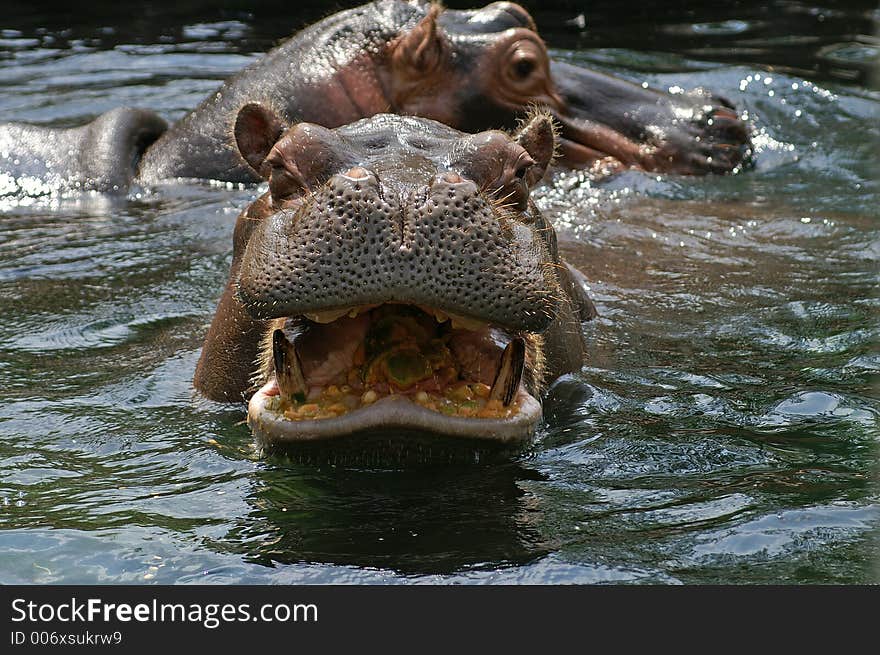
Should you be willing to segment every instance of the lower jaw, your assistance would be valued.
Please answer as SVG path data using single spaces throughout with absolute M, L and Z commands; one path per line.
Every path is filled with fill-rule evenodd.
M 275 382 L 270 382 L 253 395 L 249 403 L 247 422 L 258 442 L 264 445 L 274 445 L 330 441 L 364 432 L 387 431 L 399 434 L 405 439 L 407 434 L 415 433 L 453 439 L 472 440 L 508 446 L 526 445 L 531 441 L 542 415 L 540 402 L 520 388 L 514 401 L 519 410 L 515 414 L 502 418 L 474 418 L 446 415 L 418 405 L 402 395 L 393 394 L 380 399 L 368 406 L 359 408 L 335 418 L 291 421 L 267 406 Z

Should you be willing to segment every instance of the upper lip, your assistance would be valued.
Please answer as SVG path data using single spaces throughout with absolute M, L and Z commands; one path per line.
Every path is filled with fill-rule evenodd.
M 370 189 L 353 190 L 335 175 L 308 207 L 295 211 L 281 210 L 255 227 L 242 254 L 235 295 L 253 319 L 262 320 L 326 312 L 342 312 L 363 306 L 394 302 L 428 306 L 451 315 L 473 319 L 519 331 L 542 333 L 555 317 L 559 295 L 550 265 L 545 261 L 545 246 L 531 226 L 493 214 L 493 207 L 467 216 L 449 210 L 450 197 L 442 193 L 444 182 L 421 207 L 403 209 L 390 200 L 384 201 Z M 405 218 L 405 231 L 394 227 Z

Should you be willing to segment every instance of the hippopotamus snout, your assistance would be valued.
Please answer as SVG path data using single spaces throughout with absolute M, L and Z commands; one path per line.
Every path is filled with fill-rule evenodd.
M 254 318 L 269 319 L 393 302 L 426 306 L 449 314 L 466 316 L 517 331 L 542 332 L 554 318 L 560 293 L 554 272 L 548 266 L 547 246 L 533 228 L 507 210 L 504 202 L 467 177 L 468 171 L 441 170 L 435 163 L 431 176 L 426 173 L 428 159 L 409 154 L 408 165 L 399 167 L 358 165 L 333 175 L 311 193 L 301 195 L 255 229 L 244 254 L 237 295 Z

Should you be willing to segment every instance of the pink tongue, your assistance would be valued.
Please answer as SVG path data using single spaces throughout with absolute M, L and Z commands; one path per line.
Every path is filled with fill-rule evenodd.
M 299 354 L 304 376 L 309 386 L 326 386 L 353 367 L 354 353 L 364 341 L 370 322 L 369 315 L 365 313 L 354 318 L 344 317 L 330 324 L 322 325 L 320 329 L 309 330 L 297 340 L 297 350 Z

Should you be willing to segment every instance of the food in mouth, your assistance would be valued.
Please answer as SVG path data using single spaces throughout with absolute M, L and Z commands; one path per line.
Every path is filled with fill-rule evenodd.
M 266 360 L 272 362 L 275 373 L 261 391 L 267 396 L 266 409 L 290 421 L 332 419 L 371 405 L 388 396 L 405 398 L 422 407 L 448 416 L 501 419 L 516 415 L 520 409 L 520 384 L 525 363 L 525 343 L 521 336 L 510 335 L 501 329 L 424 307 L 400 304 L 382 304 L 273 321 L 264 347 Z

